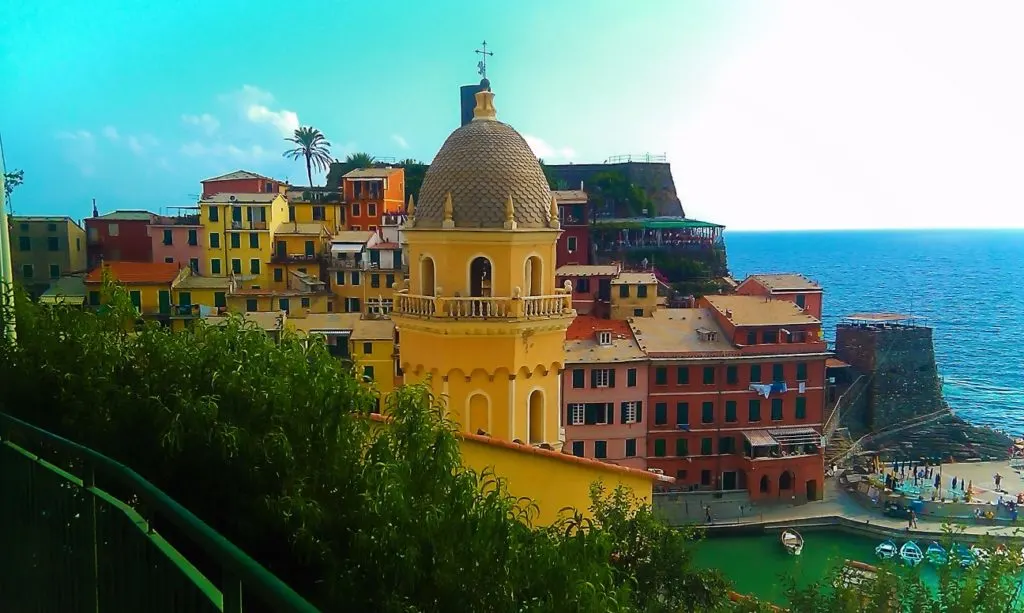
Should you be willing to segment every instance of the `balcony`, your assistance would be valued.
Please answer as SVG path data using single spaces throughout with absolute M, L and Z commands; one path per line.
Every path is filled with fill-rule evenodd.
M 528 319 L 543 319 L 573 316 L 571 295 L 567 293 L 543 296 L 509 297 L 439 297 L 408 294 L 403 291 L 395 295 L 394 311 L 395 315 L 425 319 L 446 319 L 495 320 Z
M 318 262 L 321 258 L 321 254 L 294 253 L 292 254 L 276 252 L 271 257 L 271 262 L 279 264 L 298 263 L 307 263 Z
M 268 224 L 266 220 L 260 221 L 255 220 L 251 221 L 246 221 L 232 220 L 230 223 L 230 230 L 268 230 Z

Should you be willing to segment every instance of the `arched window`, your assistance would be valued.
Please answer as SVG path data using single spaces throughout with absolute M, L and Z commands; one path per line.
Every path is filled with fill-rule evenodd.
M 526 295 L 535 296 L 543 294 L 543 264 L 541 259 L 536 256 L 531 256 L 526 261 L 525 268 Z
M 535 390 L 530 394 L 528 403 L 529 437 L 530 444 L 538 444 L 544 442 L 544 398 L 542 390 Z
M 476 393 L 469 397 L 468 420 L 468 432 L 475 433 L 483 432 L 490 433 L 490 419 L 489 400 L 484 394 Z
M 492 285 L 492 271 L 491 262 L 485 257 L 480 256 L 473 259 L 470 266 L 470 295 L 473 297 L 490 297 Z
M 762 493 L 769 493 L 770 481 L 768 475 L 763 475 L 760 480 L 759 491 Z
M 779 483 L 779 490 L 788 490 L 792 489 L 793 485 L 793 476 L 791 472 L 787 471 L 780 476 Z
M 435 267 L 433 259 L 429 257 L 422 257 L 420 264 L 420 291 L 421 295 L 430 296 L 435 296 Z

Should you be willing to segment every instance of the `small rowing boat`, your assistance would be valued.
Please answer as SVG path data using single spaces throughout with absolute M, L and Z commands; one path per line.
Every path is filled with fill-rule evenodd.
M 890 559 L 897 555 L 898 549 L 894 542 L 891 540 L 887 540 L 876 546 L 875 552 L 878 557 L 882 559 Z
M 926 559 L 932 564 L 938 566 L 944 566 L 948 561 L 948 555 L 945 549 L 941 545 L 934 541 L 932 541 L 928 546 L 925 552 Z
M 989 551 L 980 547 L 976 545 L 969 548 L 974 557 L 976 561 L 983 563 L 989 561 L 991 555 Z
M 780 541 L 785 550 L 791 555 L 800 555 L 804 544 L 804 539 L 797 531 L 790 529 L 785 529 L 780 536 Z
M 906 541 L 900 549 L 900 556 L 904 562 L 911 566 L 917 566 L 923 560 L 923 554 L 919 546 L 914 541 Z
M 953 546 L 951 553 L 954 559 L 958 562 L 961 567 L 966 568 L 973 566 L 976 562 L 974 553 L 964 545 L 958 543 Z

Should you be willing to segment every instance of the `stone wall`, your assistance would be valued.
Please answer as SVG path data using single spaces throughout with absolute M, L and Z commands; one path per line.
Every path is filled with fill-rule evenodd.
M 629 182 L 644 189 L 655 205 L 656 210 L 654 214 L 660 216 L 684 216 L 684 210 L 677 194 L 669 163 L 639 162 L 626 162 L 611 164 L 580 164 L 546 165 L 557 181 L 564 181 L 566 189 L 578 189 L 582 180 L 585 189 L 592 176 L 600 172 L 617 171 L 622 173 Z

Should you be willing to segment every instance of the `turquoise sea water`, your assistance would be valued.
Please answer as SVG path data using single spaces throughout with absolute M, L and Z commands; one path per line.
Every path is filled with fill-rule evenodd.
M 756 272 L 800 272 L 818 281 L 825 289 L 824 316 L 826 336 L 833 339 L 835 323 L 846 314 L 868 311 L 892 311 L 915 314 L 934 329 L 935 350 L 946 397 L 954 411 L 973 423 L 997 427 L 1016 434 L 1024 434 L 1024 288 L 1024 277 L 1018 276 L 1024 266 L 1024 231 L 1018 230 L 933 231 L 726 232 L 730 271 L 737 279 Z

